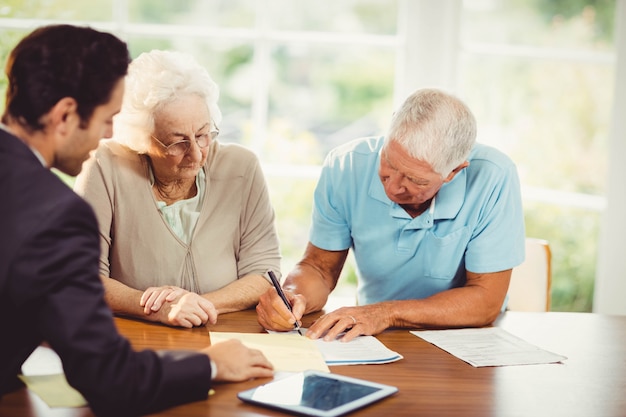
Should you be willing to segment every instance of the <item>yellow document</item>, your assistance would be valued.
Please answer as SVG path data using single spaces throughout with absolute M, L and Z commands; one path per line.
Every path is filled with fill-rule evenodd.
M 274 366 L 275 371 L 284 372 L 300 372 L 306 370 L 316 370 L 324 372 L 330 372 L 330 371 L 319 349 L 314 341 L 298 334 L 282 333 L 265 334 L 263 333 L 241 333 L 219 332 L 210 332 L 211 344 L 231 339 L 235 339 L 239 340 L 247 347 L 260 350 Z
M 28 389 L 32 391 L 36 394 L 51 408 L 58 407 L 80 407 L 88 405 L 86 401 L 81 394 L 68 384 L 64 374 L 54 374 L 50 375 L 33 375 L 27 376 L 19 374 L 19 378 L 27 385 Z
M 29 390 L 33 392 L 38 396 L 50 407 L 82 407 L 88 404 L 81 394 L 69 385 L 65 377 L 61 361 L 57 354 L 53 350 L 48 347 L 38 346 L 32 353 L 22 366 L 22 375 L 17 376 L 25 383 Z

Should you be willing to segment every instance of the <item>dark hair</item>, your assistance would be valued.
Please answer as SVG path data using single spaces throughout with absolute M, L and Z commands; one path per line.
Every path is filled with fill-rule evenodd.
M 127 73 L 130 57 L 126 43 L 111 34 L 97 31 L 91 28 L 68 25 L 51 25 L 38 28 L 21 40 L 9 56 L 5 70 L 8 78 L 8 86 L 6 92 L 6 109 L 1 121 L 6 122 L 11 119 L 29 130 L 40 130 L 44 128 L 40 120 L 58 101 L 65 97 L 75 98 L 77 105 L 77 112 L 81 120 L 81 127 L 86 126 L 96 107 L 109 101 L 115 85 Z

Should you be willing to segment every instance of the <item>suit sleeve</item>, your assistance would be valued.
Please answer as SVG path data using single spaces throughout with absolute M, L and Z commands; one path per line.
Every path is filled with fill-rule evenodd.
M 36 281 L 24 289 L 18 297 L 40 311 L 36 325 L 41 335 L 61 357 L 68 382 L 86 398 L 95 414 L 102 416 L 121 416 L 145 414 L 182 403 L 206 399 L 210 385 L 211 367 L 208 355 L 182 351 L 156 352 L 148 350 L 137 352 L 132 349 L 128 341 L 117 332 L 111 312 L 103 299 L 104 292 L 98 274 L 99 243 L 95 218 L 89 206 L 72 193 L 72 198 L 45 220 L 34 237 L 21 249 L 25 251 L 20 258 L 26 260 L 16 268 L 26 276 L 35 277 Z

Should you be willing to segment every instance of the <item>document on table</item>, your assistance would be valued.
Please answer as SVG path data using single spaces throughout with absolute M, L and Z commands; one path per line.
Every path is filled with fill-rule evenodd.
M 359 336 L 348 342 L 342 342 L 338 339 L 331 341 L 325 341 L 322 339 L 316 339 L 315 341 L 325 360 L 327 365 L 333 365 L 378 364 L 388 363 L 397 361 L 404 358 L 400 354 L 387 348 L 383 343 L 373 336 Z
M 567 357 L 544 350 L 523 340 L 499 327 L 491 327 L 487 328 L 476 328 L 441 330 L 410 331 L 415 335 L 440 348 L 475 367 L 538 364 L 556 363 L 567 359 Z
M 82 395 L 68 384 L 66 380 L 60 359 L 56 353 L 50 348 L 38 346 L 22 366 L 22 375 L 18 376 L 26 385 L 28 389 L 32 391 L 37 395 L 50 407 L 79 407 L 86 406 L 87 402 Z
M 403 356 L 389 349 L 374 336 L 359 336 L 347 343 L 339 341 L 344 334 L 340 334 L 338 338 L 332 341 L 325 341 L 322 339 L 315 339 L 314 341 L 325 360 L 326 364 L 331 366 L 365 364 L 381 364 L 393 362 L 403 359 Z M 297 331 L 290 331 L 282 334 L 297 334 Z M 281 333 L 267 330 L 271 334 L 279 334 Z M 307 329 L 303 328 L 300 330 L 304 333 Z
M 274 366 L 275 371 L 282 372 L 299 372 L 311 369 L 326 372 L 330 371 L 320 351 L 314 341 L 298 334 L 286 333 L 276 333 L 272 334 L 264 333 L 241 333 L 219 332 L 210 332 L 211 343 L 216 343 L 230 339 L 235 339 L 239 340 L 247 347 L 260 350 Z

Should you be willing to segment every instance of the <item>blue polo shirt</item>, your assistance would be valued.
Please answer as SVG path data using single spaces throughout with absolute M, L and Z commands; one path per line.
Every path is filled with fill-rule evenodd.
M 378 175 L 383 136 L 355 140 L 331 151 L 325 161 L 315 192 L 310 242 L 321 249 L 334 251 L 352 248 L 357 265 L 359 305 L 389 300 L 419 299 L 465 284 L 466 270 L 478 273 L 496 272 L 513 268 L 523 262 L 525 233 L 519 181 L 515 165 L 506 155 L 491 147 L 477 143 L 468 158 L 470 165 L 455 176 L 452 181 L 444 184 L 433 200 L 430 209 L 412 219 L 404 209 L 387 197 Z

